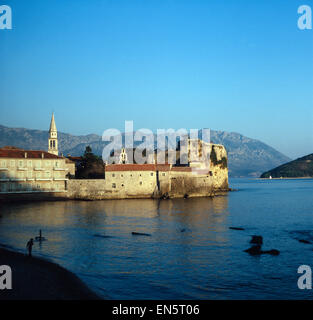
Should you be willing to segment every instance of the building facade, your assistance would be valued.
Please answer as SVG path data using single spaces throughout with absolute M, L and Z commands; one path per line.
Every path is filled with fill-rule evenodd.
M 54 114 L 52 116 L 49 130 L 48 145 L 48 151 L 36 150 L 25 150 L 10 146 L 0 148 L 0 194 L 51 192 L 67 192 L 67 183 L 69 176 L 75 176 L 75 163 L 69 159 L 58 155 L 58 144 L 57 131 L 55 123 Z
M 141 150 L 142 154 L 146 160 L 146 164 L 135 164 L 132 160 L 136 160 L 136 149 L 122 149 L 114 154 L 115 164 L 105 164 L 105 179 L 73 179 L 75 174 L 75 163 L 79 164 L 82 159 L 78 157 L 67 157 L 59 156 L 58 145 L 58 138 L 54 115 L 52 114 L 49 131 L 48 144 L 48 151 L 34 150 L 25 150 L 13 147 L 6 147 L 0 148 L 0 199 L 4 198 L 8 194 L 25 193 L 23 194 L 51 193 L 50 198 L 57 197 L 71 199 L 116 199 L 139 198 L 168 198 L 189 197 L 210 196 L 228 191 L 228 174 L 226 149 L 222 145 L 206 143 L 198 139 L 189 139 L 183 151 L 179 148 L 161 153 L 156 150 Z
M 30 192 L 64 192 L 67 188 L 66 184 L 68 169 L 66 165 L 66 159 L 44 151 L 24 150 L 12 147 L 5 147 L 0 149 L 0 192 L 3 193 Z
M 193 160 L 186 166 L 181 166 L 169 164 L 111 164 L 105 166 L 105 179 L 69 180 L 67 197 L 71 199 L 99 200 L 110 199 L 154 198 L 180 198 L 213 196 L 219 194 L 223 194 L 229 190 L 228 182 L 227 154 L 225 148 L 221 145 L 213 144 L 209 144 L 204 148 L 208 148 L 212 152 L 205 162 L 208 162 L 209 166 L 200 162 L 198 158 Z

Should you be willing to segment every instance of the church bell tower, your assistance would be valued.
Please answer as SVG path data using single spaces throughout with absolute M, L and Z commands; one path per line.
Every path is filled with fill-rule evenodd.
M 48 152 L 55 155 L 58 155 L 58 146 L 57 131 L 54 118 L 54 114 L 52 112 L 52 115 L 49 132 L 48 145 Z

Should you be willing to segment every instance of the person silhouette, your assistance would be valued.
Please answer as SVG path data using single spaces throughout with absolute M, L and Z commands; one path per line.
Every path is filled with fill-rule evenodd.
M 26 248 L 27 246 L 28 252 L 28 256 L 31 257 L 32 255 L 32 247 L 34 243 L 33 240 L 33 238 L 31 238 L 27 243 Z

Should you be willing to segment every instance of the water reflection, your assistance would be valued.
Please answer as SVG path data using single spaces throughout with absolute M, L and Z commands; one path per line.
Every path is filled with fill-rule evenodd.
M 295 281 L 297 267 L 302 264 L 310 264 L 312 248 L 299 243 L 294 236 L 297 230 L 312 230 L 313 182 L 283 181 L 268 184 L 250 181 L 244 181 L 233 187 L 242 188 L 240 192 L 234 192 L 226 196 L 207 198 L 174 199 L 161 201 L 149 199 L 139 200 L 42 202 L 18 204 L 13 203 L 0 206 L 0 242 L 25 252 L 25 246 L 30 237 L 37 236 L 40 229 L 48 240 L 34 245 L 34 254 L 49 258 L 76 273 L 100 294 L 117 299 L 167 299 L 270 298 L 305 298 L 303 291 L 296 290 Z M 277 257 L 251 257 L 242 251 L 248 247 L 251 233 L 263 235 L 265 249 L 278 248 L 282 254 Z M 152 234 L 150 237 L 132 236 L 132 231 Z M 243 226 L 245 231 L 229 230 L 229 226 Z
M 210 246 L 210 242 L 226 242 L 225 234 L 220 232 L 225 230 L 225 220 L 228 214 L 228 197 L 218 197 L 211 199 L 207 198 L 191 199 L 179 199 L 162 201 L 146 199 L 142 200 L 98 201 L 92 202 L 78 201 L 29 203 L 21 204 L 13 204 L 2 206 L 1 233 L 4 241 L 10 241 L 12 245 L 18 248 L 23 248 L 25 241 L 37 234 L 39 229 L 43 230 L 45 237 L 49 239 L 49 244 L 43 244 L 44 247 L 58 246 L 53 252 L 59 256 L 64 254 L 65 248 L 77 245 L 88 236 L 100 235 L 118 238 L 129 236 L 133 231 L 152 234 L 155 243 L 173 241 L 185 247 L 194 244 L 201 245 L 201 241 Z M 86 255 L 94 245 L 95 241 L 89 240 L 84 252 Z M 212 232 L 207 234 L 203 237 L 207 230 Z
M 194 271 L 201 266 L 201 252 L 200 247 L 207 247 L 218 243 L 222 244 L 227 242 L 226 234 L 219 231 L 225 230 L 225 220 L 228 214 L 228 197 L 217 197 L 216 198 L 176 199 L 161 201 L 149 199 L 141 200 L 97 201 L 92 202 L 78 201 L 43 202 L 5 205 L 1 207 L 2 218 L 0 222 L 0 242 L 7 244 L 23 251 L 27 240 L 37 234 L 39 229 L 43 229 L 43 235 L 49 240 L 42 243 L 35 243 L 34 254 L 50 258 L 86 278 L 91 279 L 93 274 L 109 274 L 114 278 L 138 275 L 144 278 L 150 276 L 150 281 L 160 287 L 158 275 L 184 268 Z M 132 231 L 149 233 L 152 237 L 135 237 L 131 235 Z M 179 272 L 174 278 L 181 276 Z

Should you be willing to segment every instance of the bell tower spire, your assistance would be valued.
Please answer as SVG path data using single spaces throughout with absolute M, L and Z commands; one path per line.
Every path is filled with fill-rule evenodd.
M 52 117 L 51 119 L 49 132 L 48 145 L 48 152 L 55 155 L 58 155 L 58 144 L 57 133 L 57 129 L 55 124 L 54 113 L 52 113 Z

